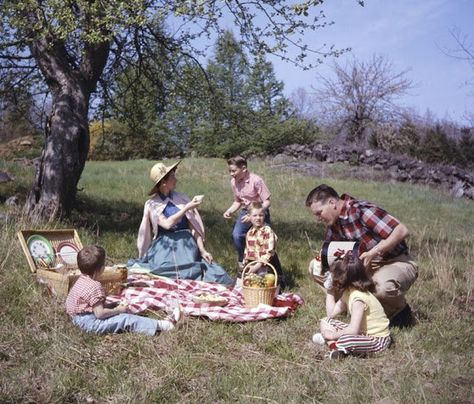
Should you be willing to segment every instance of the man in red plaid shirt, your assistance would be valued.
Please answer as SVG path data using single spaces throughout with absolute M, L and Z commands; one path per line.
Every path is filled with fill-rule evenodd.
M 340 196 L 332 187 L 322 184 L 311 191 L 306 200 L 306 205 L 311 211 L 314 216 L 326 226 L 325 241 L 356 241 L 360 243 L 362 253 L 360 257 L 364 264 L 371 274 L 376 288 L 375 296 L 379 299 L 392 325 L 403 326 L 411 325 L 413 321 L 411 310 L 405 299 L 405 293 L 411 286 L 418 276 L 417 265 L 408 254 L 408 248 L 405 240 L 409 233 L 407 227 L 397 219 L 384 210 L 369 202 L 356 199 L 346 194 Z

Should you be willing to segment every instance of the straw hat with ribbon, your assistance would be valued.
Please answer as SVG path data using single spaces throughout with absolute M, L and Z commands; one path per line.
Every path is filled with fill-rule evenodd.
M 150 174 L 150 178 L 154 183 L 155 184 L 151 190 L 149 191 L 149 195 L 151 195 L 157 192 L 157 186 L 160 181 L 169 173 L 174 169 L 178 166 L 177 165 L 182 161 L 179 161 L 169 166 L 165 166 L 164 164 L 160 162 L 155 164 L 151 169 Z

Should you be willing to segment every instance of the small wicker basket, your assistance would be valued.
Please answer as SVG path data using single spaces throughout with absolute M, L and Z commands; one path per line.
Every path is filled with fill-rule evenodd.
M 266 266 L 270 267 L 274 271 L 275 279 L 274 286 L 270 287 L 259 288 L 246 286 L 242 286 L 245 305 L 246 307 L 251 308 L 257 307 L 260 304 L 272 305 L 275 295 L 277 289 L 278 279 L 278 275 L 273 265 L 269 263 L 260 261 Z M 242 285 L 244 278 L 245 274 L 249 269 L 249 265 L 256 261 L 252 261 L 245 266 L 242 271 Z

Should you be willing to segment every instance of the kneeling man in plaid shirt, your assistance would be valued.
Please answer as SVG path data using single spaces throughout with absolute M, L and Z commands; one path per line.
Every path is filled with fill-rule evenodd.
M 325 184 L 321 184 L 309 193 L 306 200 L 306 205 L 311 211 L 314 216 L 326 226 L 325 241 L 356 241 L 360 243 L 361 253 L 360 257 L 373 280 L 376 290 L 375 295 L 381 303 L 387 316 L 391 321 L 391 326 L 408 326 L 413 324 L 413 318 L 411 310 L 405 299 L 405 294 L 417 278 L 419 269 L 408 253 L 408 248 L 405 240 L 409 233 L 407 227 L 397 219 L 384 210 L 369 202 L 356 199 L 346 194 L 339 195 L 333 188 Z

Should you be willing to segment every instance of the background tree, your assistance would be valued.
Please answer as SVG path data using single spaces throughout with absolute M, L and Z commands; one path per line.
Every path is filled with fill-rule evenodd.
M 16 137 L 36 134 L 38 128 L 34 126 L 33 112 L 34 100 L 28 85 L 24 83 L 18 84 L 11 73 L 3 75 L 0 85 L 0 142 L 4 142 Z
M 313 98 L 309 93 L 306 88 L 300 87 L 292 92 L 290 96 L 290 101 L 294 110 L 295 115 L 301 118 L 310 120 L 315 118 L 315 108 Z
M 397 99 L 413 87 L 412 82 L 406 78 L 407 71 L 395 72 L 392 63 L 381 56 L 374 56 L 370 61 L 366 62 L 353 59 L 344 66 L 336 62 L 333 67 L 334 77 L 328 78 L 318 74 L 318 85 L 314 93 L 314 99 L 320 114 L 337 126 L 337 132 L 347 132 L 347 140 L 366 140 L 368 129 L 382 123 L 390 122 L 400 115 L 402 108 L 396 104 Z
M 471 95 L 474 96 L 474 45 L 468 35 L 463 32 L 457 27 L 453 27 L 450 31 L 451 36 L 454 41 L 454 46 L 443 48 L 444 53 L 451 57 L 468 63 L 472 71 L 472 76 L 467 79 L 465 83 L 471 90 Z M 466 111 L 465 117 L 474 128 L 474 112 L 471 107 L 471 111 Z
M 294 5 L 283 1 L 265 0 L 249 4 L 231 1 L 209 0 L 205 1 L 111 0 L 75 0 L 64 2 L 53 0 L 2 0 L 0 9 L 1 21 L 0 58 L 3 69 L 22 71 L 27 75 L 40 72 L 51 95 L 52 105 L 49 117 L 44 147 L 34 182 L 25 207 L 28 215 L 46 219 L 68 214 L 72 208 L 77 190 L 77 185 L 84 167 L 89 147 L 89 132 L 88 123 L 90 102 L 100 77 L 105 84 L 107 79 L 128 64 L 127 56 L 134 55 L 139 64 L 146 49 L 145 39 L 152 38 L 169 48 L 195 59 L 199 54 L 193 45 L 195 38 L 224 31 L 220 23 L 224 17 L 230 17 L 239 30 L 240 41 L 255 52 L 267 52 L 287 59 L 289 45 L 296 45 L 300 50 L 293 62 L 301 65 L 308 54 L 313 56 L 311 63 L 317 63 L 325 55 L 336 55 L 340 52 L 328 48 L 327 52 L 312 51 L 300 41 L 305 32 L 324 26 L 324 13 L 309 19 L 308 8 L 320 6 L 320 1 L 308 1 Z M 156 30 L 152 20 L 165 21 L 172 18 L 178 28 L 170 35 Z
M 268 62 L 262 54 L 247 55 L 241 45 L 230 31 L 217 39 L 215 55 L 208 61 L 207 72 L 209 83 L 209 90 L 202 93 L 206 95 L 201 123 L 193 131 L 191 141 L 192 148 L 200 154 L 214 156 L 228 156 L 238 154 L 264 154 L 278 151 L 285 145 L 291 143 L 308 143 L 318 132 L 310 122 L 300 121 L 292 116 L 291 104 L 283 94 L 284 83 L 276 79 L 272 63 Z
M 210 124 L 212 128 L 214 149 L 213 155 L 219 155 L 224 150 L 240 141 L 244 144 L 249 135 L 247 126 L 245 122 L 251 109 L 248 87 L 248 79 L 250 72 L 249 62 L 241 44 L 237 41 L 232 32 L 227 31 L 217 39 L 215 47 L 215 56 L 208 61 L 206 70 L 211 84 L 208 107 Z
M 251 67 L 251 71 L 249 77 L 249 81 L 248 90 L 252 108 L 254 110 L 262 112 L 272 116 L 279 115 L 283 115 L 288 112 L 289 102 L 283 94 L 284 86 L 283 82 L 277 79 L 273 68 L 273 64 L 265 59 L 264 55 L 257 55 Z

